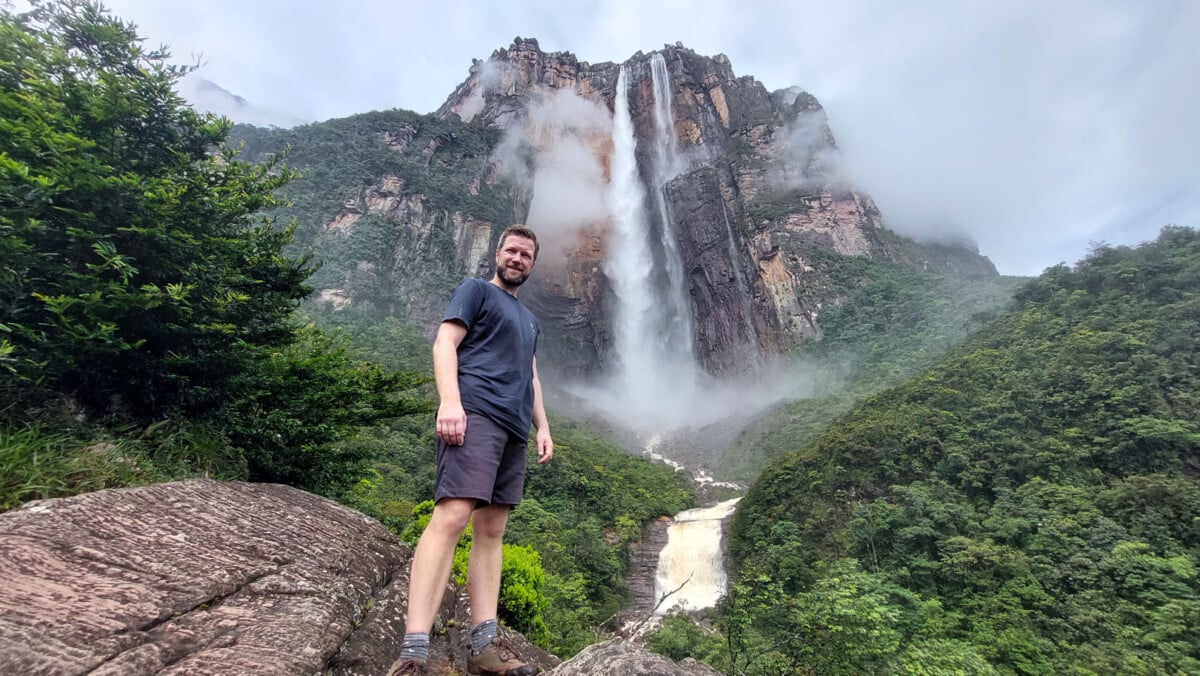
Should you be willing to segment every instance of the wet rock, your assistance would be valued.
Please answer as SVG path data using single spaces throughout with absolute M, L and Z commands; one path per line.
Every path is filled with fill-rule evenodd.
M 668 540 L 669 517 L 664 516 L 649 522 L 642 528 L 640 540 L 632 547 L 626 585 L 630 592 L 630 602 L 621 615 L 621 625 L 638 622 L 651 615 L 658 601 L 655 595 L 655 587 L 659 557 Z

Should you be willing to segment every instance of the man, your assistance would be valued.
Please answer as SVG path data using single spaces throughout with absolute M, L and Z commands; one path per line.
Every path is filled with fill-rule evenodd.
M 523 661 L 514 648 L 498 634 L 496 621 L 502 559 L 502 539 L 509 512 L 520 500 L 524 485 L 527 441 L 531 423 L 535 428 L 539 465 L 553 457 L 553 446 L 536 368 L 535 351 L 539 330 L 535 316 L 516 299 L 517 290 L 533 270 L 539 248 L 534 232 L 517 224 L 503 231 L 495 254 L 496 270 L 490 282 L 471 278 L 460 285 L 451 300 L 433 345 L 434 375 L 440 402 L 436 418 L 438 445 L 434 512 L 414 551 L 411 568 L 406 630 L 400 657 L 388 674 L 426 674 L 430 631 L 450 574 L 456 543 L 469 521 L 473 524 L 473 538 L 468 567 L 468 588 L 472 617 L 470 674 L 521 676 L 536 675 L 540 669 Z

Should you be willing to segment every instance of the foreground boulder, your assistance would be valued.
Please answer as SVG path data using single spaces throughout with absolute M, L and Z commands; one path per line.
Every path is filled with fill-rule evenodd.
M 613 639 L 586 648 L 573 658 L 551 671 L 547 676 L 721 676 L 719 672 L 704 664 L 688 658 L 677 663 L 667 658 L 649 651 L 643 647 L 620 639 Z
M 333 502 L 288 486 L 196 480 L 106 491 L 32 503 L 0 516 L 0 674 L 239 674 L 383 675 L 396 655 L 404 627 L 409 549 L 378 522 Z M 446 595 L 434 636 L 433 658 L 439 672 L 465 672 L 466 634 L 470 616 L 464 599 L 452 588 Z M 559 661 L 513 633 L 516 644 L 546 670 Z

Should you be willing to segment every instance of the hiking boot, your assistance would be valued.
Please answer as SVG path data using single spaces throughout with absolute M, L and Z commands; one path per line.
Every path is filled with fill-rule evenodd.
M 512 644 L 500 636 L 496 636 L 478 655 L 472 654 L 468 660 L 468 674 L 475 676 L 533 676 L 539 673 L 539 667 L 522 661 Z
M 395 660 L 385 676 L 428 676 L 429 673 L 426 667 L 426 662 L 413 659 L 402 659 Z

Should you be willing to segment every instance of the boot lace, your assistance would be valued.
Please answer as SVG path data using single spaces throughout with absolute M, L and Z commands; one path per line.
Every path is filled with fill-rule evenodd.
M 393 670 L 388 672 L 388 676 L 425 676 L 427 672 L 423 664 L 414 660 L 410 660 L 393 667 Z
M 507 639 L 497 636 L 492 641 L 492 645 L 495 646 L 498 655 L 504 662 L 513 661 L 520 661 L 520 655 L 512 644 Z

